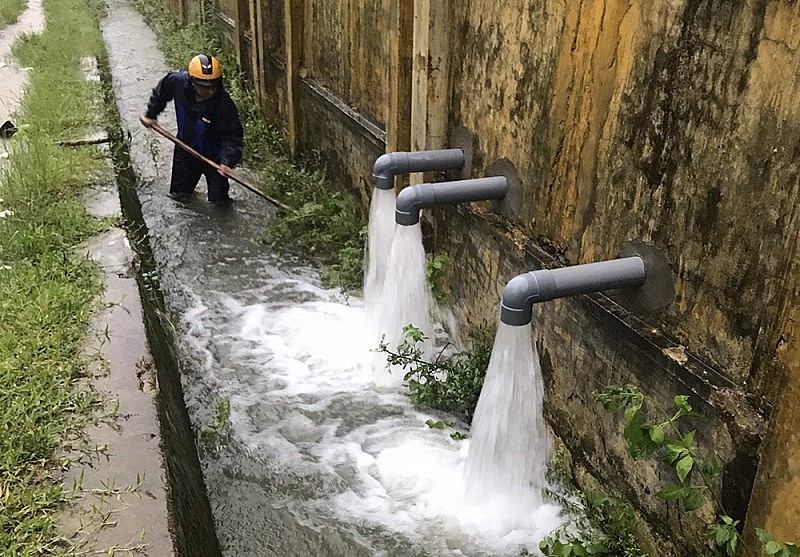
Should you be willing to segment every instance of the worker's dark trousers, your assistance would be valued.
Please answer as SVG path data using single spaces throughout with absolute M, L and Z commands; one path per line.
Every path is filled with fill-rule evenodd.
M 176 146 L 173 153 L 170 193 L 192 193 L 200 180 L 201 175 L 205 175 L 208 189 L 207 193 L 209 202 L 229 201 L 229 183 L 227 178 L 220 175 L 215 168 L 180 148 Z

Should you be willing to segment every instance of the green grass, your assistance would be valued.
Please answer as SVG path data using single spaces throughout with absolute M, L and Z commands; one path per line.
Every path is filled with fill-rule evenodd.
M 81 0 L 45 0 L 46 31 L 16 42 L 13 52 L 21 64 L 32 68 L 17 120 L 20 130 L 14 137 L 12 154 L 0 173 L 0 284 L 0 553 L 3 557 L 70 554 L 70 549 L 59 537 L 56 525 L 64 498 L 59 479 L 63 462 L 56 456 L 62 445 L 77 435 L 92 416 L 96 396 L 85 386 L 86 362 L 81 353 L 89 319 L 102 287 L 97 268 L 79 252 L 77 245 L 106 226 L 88 215 L 78 197 L 82 187 L 101 167 L 101 157 L 95 147 L 72 148 L 59 146 L 59 141 L 80 136 L 81 132 L 103 121 L 103 116 L 92 101 L 99 96 L 99 85 L 85 82 L 80 71 L 81 56 L 100 54 L 103 45 L 96 20 L 97 6 Z
M 27 6 L 27 0 L 0 0 L 0 29 L 2 29 L 17 22 L 18 18 Z

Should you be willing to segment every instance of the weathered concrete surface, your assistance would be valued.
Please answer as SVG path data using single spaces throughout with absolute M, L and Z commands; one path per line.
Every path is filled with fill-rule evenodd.
M 800 408 L 797 403 L 800 398 L 800 322 L 800 307 L 794 306 L 787 317 L 788 326 L 785 330 L 776 351 L 777 368 L 787 370 L 787 375 L 781 383 L 786 386 L 777 394 L 768 432 L 761 453 L 761 462 L 751 502 L 746 531 L 748 545 L 756 547 L 754 529 L 758 527 L 767 529 L 776 540 L 800 542 L 800 507 L 796 503 L 800 498 Z M 800 255 L 796 251 L 792 271 L 795 277 L 800 270 Z M 796 283 L 794 288 L 800 288 Z
M 362 200 L 366 215 L 372 192 L 371 170 L 375 161 L 383 152 L 383 143 L 385 136 L 382 130 L 370 122 L 360 118 L 359 114 L 343 103 L 328 90 L 313 81 L 305 80 L 303 86 L 303 93 L 300 97 L 300 124 L 301 150 L 308 152 L 318 148 L 328 171 L 328 177 L 340 184 L 357 192 Z M 354 177 L 346 170 L 355 166 L 368 167 L 369 171 L 360 176 Z M 319 132 L 323 132 L 314 140 L 309 142 L 309 138 Z
M 757 384 L 767 378 L 757 356 L 777 341 L 774 309 L 783 303 L 786 260 L 797 235 L 797 172 L 794 152 L 800 133 L 797 123 L 800 102 L 793 92 L 798 69 L 797 40 L 800 17 L 795 4 L 781 2 L 631 3 L 503 4 L 480 0 L 458 15 L 466 38 L 456 68 L 451 120 L 473 131 L 481 158 L 473 164 L 478 174 L 495 159 L 506 157 L 516 164 L 527 186 L 517 222 L 526 236 L 546 239 L 573 264 L 615 257 L 624 242 L 636 237 L 662 248 L 675 267 L 677 297 L 662 321 L 694 352 L 721 368 L 739 383 Z
M 155 557 L 174 555 L 167 508 L 167 490 L 161 453 L 161 441 L 155 398 L 158 389 L 155 366 L 146 343 L 141 304 L 135 274 L 135 256 L 124 230 L 114 228 L 91 240 L 85 252 L 102 269 L 104 282 L 103 310 L 94 316 L 91 328 L 95 335 L 86 350 L 95 359 L 93 387 L 105 398 L 105 409 L 109 416 L 118 407 L 115 415 L 86 430 L 88 450 L 67 472 L 64 479 L 65 490 L 73 490 L 73 501 L 61 524 L 70 540 L 83 550 L 100 553 L 129 551 Z M 119 197 L 115 188 L 98 191 L 88 204 L 103 211 L 116 203 L 115 215 L 119 215 Z

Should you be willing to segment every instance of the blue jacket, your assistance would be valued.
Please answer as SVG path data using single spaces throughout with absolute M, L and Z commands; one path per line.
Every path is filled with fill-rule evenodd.
M 174 100 L 178 130 L 177 137 L 203 155 L 222 165 L 233 168 L 241 159 L 243 147 L 243 129 L 237 108 L 227 91 L 222 88 L 209 100 L 202 102 L 196 101 L 188 71 L 173 71 L 164 76 L 152 90 L 146 112 L 146 117 L 156 119 L 169 102 Z

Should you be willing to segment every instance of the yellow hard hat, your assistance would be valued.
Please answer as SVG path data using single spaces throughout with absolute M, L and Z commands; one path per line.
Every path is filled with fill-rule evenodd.
M 204 54 L 201 54 L 194 57 L 190 62 L 188 68 L 189 75 L 193 78 L 199 80 L 210 81 L 220 79 L 222 75 L 221 67 L 217 59 L 212 56 Z

